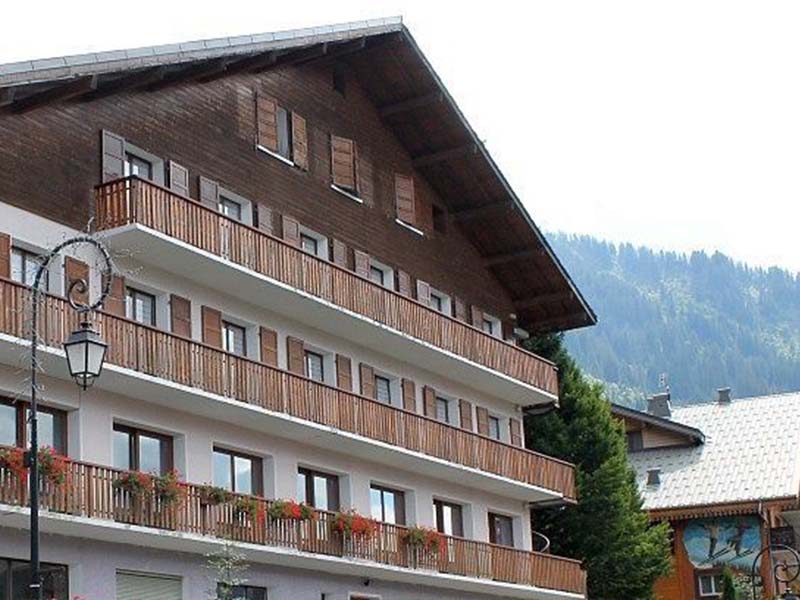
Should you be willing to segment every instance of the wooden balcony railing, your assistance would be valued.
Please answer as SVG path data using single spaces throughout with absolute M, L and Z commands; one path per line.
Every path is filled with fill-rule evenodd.
M 377 533 L 362 539 L 345 538 L 334 528 L 335 514 L 317 510 L 315 520 L 275 519 L 269 516 L 270 501 L 252 496 L 257 510 L 243 513 L 236 509 L 236 495 L 219 504 L 209 504 L 199 485 L 183 484 L 178 499 L 170 503 L 163 502 L 152 487 L 143 493 L 133 495 L 114 486 L 122 472 L 111 468 L 69 460 L 65 479 L 60 485 L 43 478 L 40 504 L 45 510 L 73 515 L 269 546 L 290 548 L 309 553 L 360 559 L 401 568 L 426 570 L 576 593 L 585 593 L 585 574 L 578 561 L 534 552 L 530 552 L 459 538 L 445 536 L 438 552 L 412 548 L 404 540 L 405 527 L 379 523 Z M 0 503 L 21 506 L 29 505 L 27 474 L 16 474 L 7 468 L 0 468 Z
M 407 297 L 377 284 L 348 270 L 309 254 L 275 237 L 231 219 L 153 183 L 133 177 L 103 184 L 96 188 L 97 226 L 102 230 L 137 223 L 235 263 L 394 329 L 555 395 L 559 392 L 555 365 L 544 359 Z
M 517 447 L 349 392 L 342 390 L 248 359 L 236 356 L 204 344 L 109 314 L 99 312 L 94 323 L 109 346 L 106 359 L 109 363 L 169 381 L 317 423 L 451 462 L 561 493 L 568 501 L 576 498 L 573 465 L 526 449 Z M 12 281 L 0 278 L 0 332 L 24 339 L 28 334 L 27 320 L 30 314 L 31 289 Z M 47 295 L 40 310 L 39 333 L 43 344 L 58 348 L 78 324 L 78 315 L 63 298 Z

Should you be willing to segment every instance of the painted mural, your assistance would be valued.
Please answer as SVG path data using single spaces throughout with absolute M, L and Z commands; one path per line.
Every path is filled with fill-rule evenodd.
M 696 568 L 708 568 L 727 564 L 733 568 L 750 569 L 753 561 L 761 547 L 761 536 L 759 519 L 754 516 L 743 516 L 700 519 L 692 520 L 686 526 L 683 536 L 683 542 L 690 560 Z

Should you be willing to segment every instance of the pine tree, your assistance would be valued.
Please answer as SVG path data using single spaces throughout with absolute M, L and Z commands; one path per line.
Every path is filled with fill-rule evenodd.
M 737 600 L 738 596 L 735 584 L 733 573 L 729 566 L 726 565 L 723 569 L 722 574 L 722 593 L 721 600 Z
M 587 570 L 589 597 L 595 600 L 645 600 L 653 597 L 652 587 L 657 578 L 669 574 L 671 566 L 668 524 L 650 524 L 635 482 L 634 474 L 627 462 L 624 428 L 612 415 L 601 385 L 589 381 L 566 351 L 560 335 L 551 335 L 529 340 L 529 349 L 555 362 L 559 369 L 561 408 L 544 416 L 526 417 L 525 429 L 530 448 L 575 463 L 579 503 L 576 507 L 540 510 L 534 516 L 534 528 L 550 538 L 553 553 L 582 559 Z

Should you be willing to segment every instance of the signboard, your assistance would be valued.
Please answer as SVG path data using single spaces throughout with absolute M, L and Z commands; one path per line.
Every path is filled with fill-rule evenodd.
M 749 569 L 755 557 L 761 549 L 760 520 L 754 516 L 740 516 L 738 517 L 723 517 L 691 520 L 687 525 L 683 534 L 683 542 L 690 560 L 696 568 L 709 568 L 727 565 L 740 569 Z

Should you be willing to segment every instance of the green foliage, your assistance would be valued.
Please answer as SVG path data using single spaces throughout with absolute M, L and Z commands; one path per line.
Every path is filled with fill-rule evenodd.
M 656 579 L 669 573 L 671 567 L 669 529 L 667 524 L 650 525 L 647 515 L 641 509 L 642 501 L 635 483 L 633 472 L 627 462 L 624 432 L 621 425 L 613 418 L 601 384 L 590 381 L 564 349 L 561 336 L 545 336 L 528 341 L 529 349 L 554 361 L 559 368 L 561 409 L 544 416 L 528 417 L 525 422 L 527 440 L 533 449 L 573 462 L 577 468 L 579 506 L 538 511 L 534 517 L 536 529 L 550 538 L 553 553 L 583 559 L 588 575 L 589 596 L 594 600 L 643 600 L 652 598 L 652 586 Z
M 566 341 L 570 352 L 587 373 L 610 384 L 606 393 L 616 402 L 642 408 L 646 394 L 655 391 L 661 373 L 668 373 L 673 399 L 682 402 L 712 400 L 715 388 L 730 385 L 738 397 L 800 389 L 800 278 L 780 269 L 756 269 L 736 262 L 721 254 L 656 252 L 646 248 L 635 248 L 629 244 L 615 245 L 584 236 L 549 235 L 553 247 L 598 315 L 599 325 L 567 334 Z
M 733 572 L 727 564 L 723 569 L 722 574 L 722 593 L 721 600 L 738 600 L 739 596 L 735 584 Z

